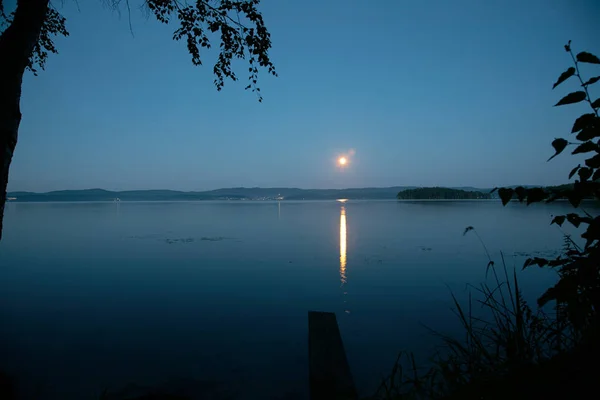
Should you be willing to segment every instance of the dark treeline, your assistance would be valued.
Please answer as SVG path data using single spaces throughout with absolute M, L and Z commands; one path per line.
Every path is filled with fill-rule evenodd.
M 430 187 L 428 188 L 424 188 L 410 189 L 401 191 L 397 194 L 397 198 L 401 200 L 432 199 L 452 200 L 465 199 L 491 199 L 492 195 L 489 193 L 484 193 L 477 191 L 469 191 L 438 187 Z

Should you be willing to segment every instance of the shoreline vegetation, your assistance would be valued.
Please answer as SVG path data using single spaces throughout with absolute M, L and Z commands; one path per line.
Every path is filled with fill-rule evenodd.
M 561 253 L 553 258 L 527 257 L 521 269 L 536 267 L 555 270 L 558 280 L 540 294 L 535 305 L 530 305 L 524 300 L 516 270 L 508 271 L 503 253 L 497 263 L 492 259 L 483 240 L 472 225 L 465 228 L 464 234 L 475 234 L 487 256 L 486 281 L 478 286 L 468 286 L 468 302 L 461 302 L 452 294 L 454 312 L 462 327 L 463 335 L 457 338 L 435 331 L 441 342 L 431 359 L 431 368 L 418 368 L 411 352 L 401 352 L 391 372 L 382 382 L 376 394 L 369 400 L 393 400 L 416 399 L 430 400 L 521 399 L 588 399 L 597 389 L 600 327 L 600 214 L 593 215 L 581 206 L 583 200 L 600 200 L 600 126 L 600 99 L 590 96 L 590 86 L 600 81 L 600 76 L 585 78 L 580 74 L 580 64 L 594 64 L 600 67 L 600 58 L 585 51 L 574 53 L 570 41 L 563 47 L 574 64 L 558 76 L 553 89 L 573 77 L 578 89 L 563 96 L 554 106 L 563 106 L 582 103 L 588 111 L 575 119 L 571 131 L 579 142 L 557 137 L 551 143 L 555 151 L 548 162 L 572 145 L 571 155 L 586 154 L 585 162 L 574 167 L 569 174 L 569 180 L 576 176 L 573 184 L 543 188 L 507 187 L 495 189 L 505 207 L 511 200 L 529 205 L 567 199 L 576 211 L 563 215 L 554 215 L 551 223 L 561 227 L 566 223 L 580 229 L 577 234 L 586 244 L 578 244 L 570 235 L 563 232 L 564 244 Z
M 429 199 L 433 200 L 484 199 L 500 199 L 498 192 L 492 192 L 492 188 L 456 187 L 432 187 L 395 186 L 377 188 L 315 189 L 283 188 L 227 188 L 205 191 L 147 190 L 113 191 L 101 189 L 67 190 L 54 191 L 41 193 L 34 192 L 18 191 L 7 193 L 7 197 L 10 202 L 78 202 L 101 201 L 192 201 L 215 200 L 253 200 L 257 201 L 280 200 L 334 200 L 338 199 L 359 200 L 412 200 Z M 572 185 L 562 185 L 542 188 L 551 193 L 568 188 Z M 533 188 L 536 186 L 526 186 L 526 188 Z
M 432 187 L 428 188 L 411 189 L 400 191 L 397 195 L 397 199 L 402 200 L 479 200 L 488 200 L 493 198 L 489 191 L 487 193 L 479 191 L 468 191 L 464 190 L 439 187 Z

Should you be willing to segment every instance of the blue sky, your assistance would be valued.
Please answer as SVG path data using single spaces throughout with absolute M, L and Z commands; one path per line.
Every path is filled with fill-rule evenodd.
M 552 91 L 552 83 L 571 63 L 562 46 L 571 38 L 575 49 L 600 53 L 600 3 L 594 0 L 529 0 L 525 1 L 437 0 L 263 0 L 260 6 L 274 43 L 271 54 L 280 78 L 261 73 L 262 105 L 250 91 L 244 91 L 246 66 L 241 62 L 235 67 L 243 81 L 227 83 L 222 93 L 214 89 L 212 67 L 216 52 L 206 53 L 203 67 L 193 67 L 184 44 L 172 41 L 173 25 L 162 25 L 132 8 L 133 38 L 124 9 L 121 16 L 96 1 L 66 1 L 58 7 L 65 16 L 71 36 L 55 40 L 60 54 L 50 56 L 46 69 L 37 78 L 28 72 L 23 82 L 21 127 L 8 190 L 42 191 L 99 187 L 112 190 L 159 189 L 197 190 L 236 186 L 288 186 L 308 188 L 328 188 L 407 185 L 480 186 L 563 183 L 578 160 L 566 154 L 547 163 L 553 138 L 568 135 L 574 118 L 585 110 L 581 105 L 553 108 L 554 103 L 576 85 L 573 81 Z M 349 169 L 335 168 L 335 156 L 354 148 Z M 598 68 L 585 68 L 582 73 L 598 75 Z

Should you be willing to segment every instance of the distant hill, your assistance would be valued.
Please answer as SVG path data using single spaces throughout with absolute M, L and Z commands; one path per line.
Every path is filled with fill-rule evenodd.
M 489 191 L 485 192 L 477 191 L 471 191 L 439 187 L 429 187 L 425 188 L 408 189 L 401 191 L 397 194 L 397 198 L 401 200 L 444 200 L 491 199 L 492 197 Z
M 166 190 L 109 191 L 101 189 L 71 190 L 54 191 L 45 193 L 21 192 L 9 192 L 8 197 L 17 198 L 11 201 L 22 202 L 80 201 L 112 201 L 117 198 L 123 201 L 174 201 L 207 200 L 273 200 L 279 198 L 286 200 L 327 200 L 344 198 L 351 199 L 394 199 L 398 191 L 411 187 L 391 187 L 387 188 L 363 188 L 341 189 L 310 189 L 288 188 L 226 188 L 208 191 L 196 192 L 189 192 Z
M 110 191 L 102 189 L 70 190 L 62 190 L 43 193 L 25 192 L 8 192 L 8 198 L 17 198 L 10 201 L 23 202 L 50 202 L 63 201 L 67 202 L 86 201 L 113 201 L 116 197 L 122 201 L 189 201 L 212 200 L 273 200 L 280 198 L 287 200 L 330 200 L 343 198 L 348 199 L 395 199 L 399 192 L 414 189 L 424 189 L 413 186 L 396 186 L 380 188 L 317 189 L 283 188 L 225 188 L 207 191 L 193 191 L 189 192 L 169 190 L 144 190 L 122 191 Z M 491 189 L 482 189 L 467 187 L 452 187 L 443 189 L 471 192 L 479 192 L 484 195 L 489 194 Z M 490 196 L 497 199 L 497 191 Z
M 9 192 L 6 196 L 16 198 L 15 202 L 40 202 L 81 201 L 112 201 L 117 198 L 123 201 L 155 201 L 210 200 L 215 198 L 208 195 L 204 195 L 200 192 L 185 192 L 166 190 L 149 190 L 127 191 L 109 191 L 101 189 L 87 189 L 85 190 L 71 190 L 55 191 L 43 193 L 23 192 Z

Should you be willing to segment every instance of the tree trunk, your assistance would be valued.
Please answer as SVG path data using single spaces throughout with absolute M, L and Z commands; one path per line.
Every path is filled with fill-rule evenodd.
M 18 136 L 18 130 L 21 118 L 20 106 L 21 88 L 23 75 L 38 39 L 47 13 L 49 0 L 19 0 L 13 21 L 0 36 L 0 67 L 2 71 L 0 75 L 0 241 L 2 236 L 3 219 L 10 165 L 17 142 Z

